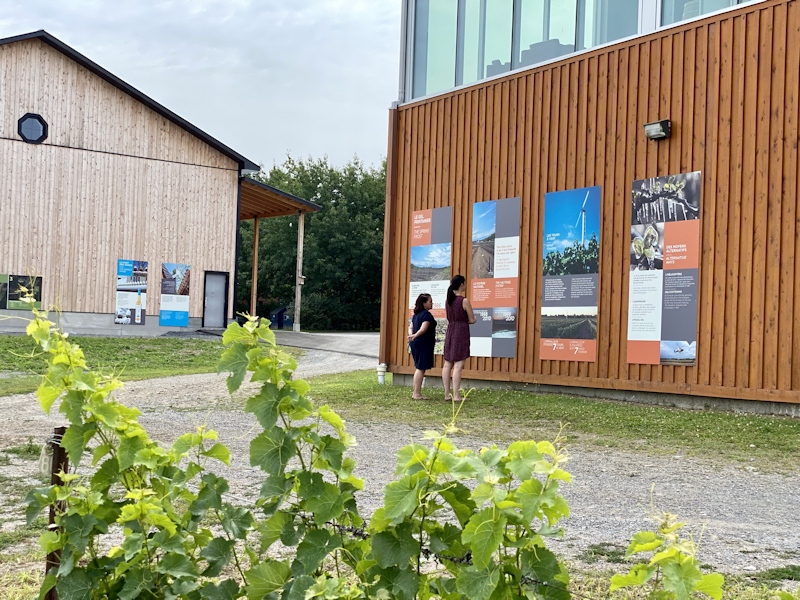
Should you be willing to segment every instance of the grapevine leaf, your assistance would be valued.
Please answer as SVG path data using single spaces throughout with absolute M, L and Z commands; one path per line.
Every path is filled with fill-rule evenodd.
M 418 479 L 410 476 L 406 476 L 390 483 L 385 487 L 384 496 L 385 517 L 393 523 L 398 523 L 405 517 L 410 516 L 418 506 L 418 496 L 420 492 L 420 484 Z
M 465 527 L 462 536 L 462 540 L 465 544 L 469 544 L 472 552 L 474 566 L 480 570 L 487 569 L 491 563 L 492 554 L 497 550 L 503 539 L 506 516 L 490 507 L 480 511 L 473 516 Z
M 373 556 L 381 567 L 385 568 L 393 566 L 403 567 L 407 565 L 412 557 L 419 552 L 419 544 L 413 536 L 410 524 L 406 522 L 402 524 L 393 531 L 386 531 L 376 534 L 372 539 L 372 550 Z
M 218 368 L 218 372 L 231 372 L 226 381 L 228 389 L 231 394 L 238 390 L 242 383 L 246 374 L 249 361 L 247 354 L 247 349 L 244 345 L 238 344 L 234 344 L 226 349 L 221 356 Z
M 652 577 L 656 570 L 656 567 L 650 567 L 645 564 L 639 564 L 632 567 L 628 574 L 617 574 L 612 577 L 610 591 L 612 592 L 619 588 L 640 586 L 645 584 Z
M 94 435 L 97 429 L 96 424 L 91 422 L 82 424 L 73 424 L 68 427 L 62 438 L 61 445 L 66 451 L 71 464 L 78 465 L 83 454 L 87 443 Z
M 252 515 L 245 507 L 236 507 L 229 504 L 225 504 L 222 509 L 222 523 L 224 530 L 236 539 L 244 539 L 253 524 L 254 520 Z
M 663 567 L 664 581 L 664 589 L 674 593 L 676 600 L 690 600 L 696 584 L 701 580 L 702 576 L 700 571 L 693 561 L 689 560 L 682 563 L 673 562 L 668 564 Z
M 253 439 L 250 445 L 250 466 L 257 466 L 269 474 L 276 476 L 283 472 L 289 460 L 295 451 L 295 443 L 286 433 L 283 429 L 277 428 L 263 432 Z
M 296 555 L 297 559 L 303 566 L 303 574 L 310 575 L 315 571 L 326 556 L 341 546 L 341 542 L 339 538 L 333 535 L 326 530 L 321 529 L 317 529 L 309 532 L 298 546 Z
M 306 600 L 306 592 L 315 584 L 315 580 L 311 576 L 303 575 L 293 579 L 287 593 L 283 596 L 284 600 Z
M 345 497 L 335 484 L 325 483 L 323 492 L 317 496 L 309 499 L 306 505 L 307 509 L 313 514 L 315 523 L 319 526 L 330 520 L 338 518 L 344 512 L 344 503 Z
M 230 465 L 230 452 L 226 446 L 221 443 L 215 443 L 212 447 L 207 450 L 202 452 L 202 455 L 213 458 L 218 460 L 226 465 Z
M 477 506 L 470 496 L 471 492 L 466 486 L 460 483 L 443 485 L 438 491 L 439 495 L 449 504 L 462 527 L 466 524 L 473 514 Z
M 290 577 L 291 573 L 289 565 L 283 562 L 268 559 L 245 572 L 247 584 L 246 591 L 249 600 L 261 600 L 268 594 L 282 587 Z
M 462 596 L 471 600 L 488 600 L 500 581 L 500 570 L 496 566 L 488 570 L 481 570 L 471 566 L 461 570 L 456 579 L 457 590 L 462 594 Z
M 662 540 L 657 536 L 655 532 L 649 531 L 641 531 L 634 534 L 628 547 L 626 553 L 626 558 L 631 556 L 637 553 L 653 551 L 654 550 L 662 545 Z
M 106 460 L 95 473 L 91 480 L 92 489 L 93 488 L 103 492 L 108 490 L 114 482 L 116 482 L 119 476 L 119 469 L 117 459 L 113 457 Z
M 522 573 L 525 578 L 530 581 L 530 585 L 538 596 L 546 599 L 559 600 L 567 600 L 571 597 L 568 590 L 569 578 L 563 566 L 551 551 L 543 547 L 537 547 L 532 550 L 526 550 L 521 553 Z
M 274 427 L 277 421 L 279 401 L 279 389 L 274 383 L 268 382 L 263 384 L 261 391 L 247 400 L 245 407 L 245 411 L 255 415 L 260 425 L 265 429 L 270 429 Z
M 200 557 L 204 558 L 207 562 L 208 566 L 202 574 L 205 577 L 217 577 L 231 560 L 234 541 L 216 537 L 200 552 Z
M 376 575 L 380 578 L 376 585 L 377 589 L 384 589 L 389 593 L 389 597 L 401 600 L 414 600 L 419 589 L 419 578 L 416 573 L 407 568 L 401 569 L 394 567 L 383 569 L 377 567 L 370 570 L 370 575 Z
M 94 582 L 90 574 L 83 568 L 74 569 L 66 576 L 60 579 L 55 587 L 60 600 L 83 600 L 87 598 L 91 598 L 94 587 Z
M 203 600 L 233 600 L 239 597 L 240 588 L 236 582 L 229 579 L 219 584 L 207 583 L 199 590 L 200 596 Z
M 530 479 L 534 471 L 535 465 L 542 457 L 541 453 L 538 451 L 536 442 L 531 441 L 519 442 L 512 443 L 508 448 L 508 454 L 511 459 L 508 463 L 508 469 L 519 479 L 523 481 Z

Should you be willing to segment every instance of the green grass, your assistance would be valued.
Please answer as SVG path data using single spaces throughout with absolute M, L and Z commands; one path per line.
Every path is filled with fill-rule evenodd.
M 37 517 L 30 526 L 24 525 L 13 530 L 9 531 L 0 531 L 0 551 L 3 551 L 22 542 L 39 537 L 46 530 L 47 524 L 47 520 L 43 517 Z
M 457 424 L 469 435 L 504 443 L 519 439 L 554 439 L 564 424 L 564 442 L 585 447 L 605 447 L 663 455 L 689 455 L 757 466 L 759 470 L 795 472 L 800 461 L 800 420 L 784 417 L 774 417 L 706 410 L 688 410 L 552 394 L 535 394 L 521 391 L 473 390 L 461 411 Z M 452 404 L 444 402 L 441 389 L 424 389 L 431 401 L 412 401 L 410 388 L 378 385 L 373 370 L 314 378 L 309 395 L 319 404 L 328 403 L 346 418 L 364 422 L 394 422 L 435 429 L 450 420 Z
M 221 339 L 211 340 L 179 338 L 120 338 L 71 336 L 69 340 L 81 346 L 90 368 L 107 373 L 118 373 L 122 380 L 136 380 L 190 374 L 215 372 L 223 349 Z M 29 337 L 18 335 L 0 335 L 0 396 L 36 391 L 40 381 L 38 376 L 45 372 L 46 361 Z M 303 351 L 293 348 L 283 348 L 297 358 Z
M 18 446 L 2 449 L 4 453 L 16 455 L 18 457 L 31 459 L 40 457 L 41 447 L 35 443 L 31 437 L 29 437 L 27 443 L 22 446 Z

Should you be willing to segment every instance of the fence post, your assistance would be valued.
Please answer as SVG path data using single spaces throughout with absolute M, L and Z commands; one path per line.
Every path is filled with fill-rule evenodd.
M 52 437 L 48 442 L 52 449 L 51 472 L 51 485 L 59 485 L 63 482 L 57 474 L 62 471 L 66 473 L 69 467 L 68 458 L 65 450 L 61 445 L 62 438 L 66 431 L 66 427 L 56 427 Z M 60 564 L 61 551 L 59 550 L 47 554 L 45 574 L 53 567 L 58 568 Z M 49 510 L 49 522 L 48 529 L 52 530 L 56 529 L 55 519 L 56 511 L 64 508 L 53 504 Z M 58 600 L 58 595 L 55 586 L 45 594 L 44 600 Z

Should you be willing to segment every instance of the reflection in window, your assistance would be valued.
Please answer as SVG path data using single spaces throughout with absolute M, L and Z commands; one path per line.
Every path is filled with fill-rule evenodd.
M 487 3 L 485 25 L 485 55 L 484 59 L 485 69 L 485 78 L 511 71 L 511 52 L 513 21 L 513 0 L 492 0 Z
M 520 43 L 515 43 L 514 60 L 514 68 L 541 63 L 575 51 L 575 40 L 577 9 L 577 0 L 517 0 L 519 6 L 517 10 L 518 15 L 515 32 Z
M 639 10 L 639 0 L 579 0 L 578 35 L 577 46 L 578 50 L 589 48 L 638 34 Z
M 736 0 L 662 0 L 662 26 L 669 25 L 681 21 L 733 6 L 737 4 Z
M 456 41 L 458 0 L 416 0 L 413 84 L 413 96 L 418 97 L 435 93 L 454 87 L 455 83 L 456 49 Z

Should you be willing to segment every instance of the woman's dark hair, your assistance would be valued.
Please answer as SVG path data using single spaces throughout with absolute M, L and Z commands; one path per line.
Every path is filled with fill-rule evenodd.
M 417 314 L 425 310 L 424 304 L 431 298 L 431 295 L 426 293 L 421 293 L 416 300 L 415 306 L 413 310 L 414 314 Z
M 447 305 L 451 305 L 456 297 L 455 292 L 466 281 L 464 275 L 457 274 L 452 278 L 449 286 L 447 292 L 446 301 Z

